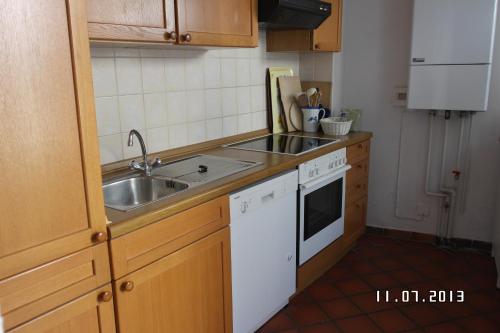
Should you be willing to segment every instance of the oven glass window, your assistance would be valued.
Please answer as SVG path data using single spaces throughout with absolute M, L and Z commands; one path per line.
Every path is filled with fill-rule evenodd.
M 306 240 L 313 236 L 340 218 L 342 214 L 343 190 L 343 178 L 339 179 L 316 190 L 304 196 L 304 240 Z

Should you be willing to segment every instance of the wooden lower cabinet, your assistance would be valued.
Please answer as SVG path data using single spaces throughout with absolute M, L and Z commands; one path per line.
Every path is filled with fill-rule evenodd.
M 159 333 L 163 332 L 176 333 L 228 333 L 232 332 L 231 301 L 230 233 L 229 227 L 220 230 L 115 281 L 116 303 L 118 328 L 121 333 Z
M 13 329 L 6 331 L 6 333 L 111 333 L 116 332 L 115 325 L 111 284 L 87 294 L 52 311 Z
M 343 238 L 345 246 L 350 246 L 364 233 L 366 226 L 366 218 L 367 198 L 366 196 L 348 205 L 346 209 L 344 227 L 344 236 Z

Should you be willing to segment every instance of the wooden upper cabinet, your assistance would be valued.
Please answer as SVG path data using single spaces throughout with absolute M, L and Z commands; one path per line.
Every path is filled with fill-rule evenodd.
M 88 12 L 89 32 L 91 40 L 116 41 L 176 43 L 191 45 L 203 45 L 253 47 L 258 45 L 257 0 L 115 0 L 88 0 Z
M 258 45 L 258 37 L 257 0 L 176 0 L 177 6 L 177 14 L 179 38 L 179 43 L 183 44 L 202 45 L 229 46 L 254 47 Z
M 174 0 L 87 0 L 88 5 L 88 21 L 89 35 L 91 39 L 96 40 L 128 41 L 165 42 L 175 43 L 177 37 L 176 33 L 175 18 L 175 7 Z
M 232 333 L 232 325 L 231 278 L 229 228 L 227 227 L 204 238 L 115 281 L 117 322 L 121 332 L 134 333 L 160 333 L 164 332 L 175 333 Z
M 0 280 L 79 250 L 106 239 L 106 230 L 95 116 L 85 2 L 80 0 L 3 0 L 0 21 L 3 50 L 0 54 L 0 120 L 0 166 Z
M 6 331 L 6 333 L 116 333 L 111 285 L 108 285 L 89 293 L 50 312 L 34 319 L 15 328 Z
M 312 49 L 316 51 L 328 51 L 337 52 L 341 50 L 341 26 L 342 22 L 341 7 L 342 3 L 341 0 L 322 0 L 332 4 L 332 11 L 331 16 L 324 21 L 319 27 L 312 32 Z
M 326 19 L 316 30 L 299 30 L 295 29 L 287 30 L 272 30 L 267 32 L 267 51 L 271 52 L 292 51 L 316 51 L 337 52 L 341 50 L 342 22 L 342 0 L 321 0 L 326 2 L 330 2 L 332 6 L 331 16 Z

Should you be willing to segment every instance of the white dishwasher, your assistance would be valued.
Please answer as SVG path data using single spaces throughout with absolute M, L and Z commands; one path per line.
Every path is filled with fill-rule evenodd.
M 233 333 L 248 333 L 256 330 L 288 303 L 288 299 L 296 291 L 296 247 L 298 171 L 293 171 L 257 184 L 251 187 L 230 195 L 232 280 L 233 320 Z

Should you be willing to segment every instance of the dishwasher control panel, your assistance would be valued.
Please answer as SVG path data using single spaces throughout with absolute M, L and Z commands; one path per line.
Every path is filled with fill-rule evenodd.
M 259 209 L 262 206 L 279 199 L 288 193 L 298 190 L 298 181 L 297 170 L 286 174 L 278 176 L 274 178 L 268 179 L 251 187 L 230 195 L 230 213 L 232 219 Z

